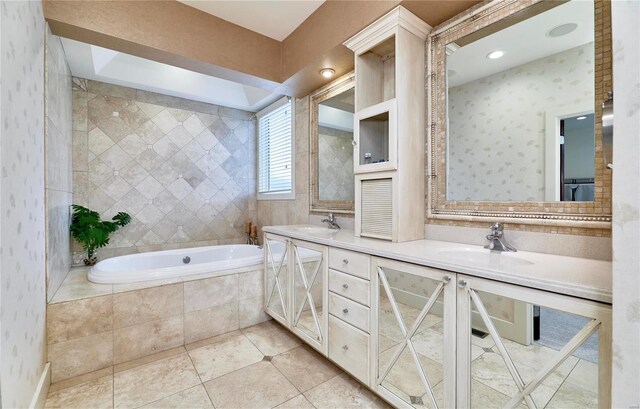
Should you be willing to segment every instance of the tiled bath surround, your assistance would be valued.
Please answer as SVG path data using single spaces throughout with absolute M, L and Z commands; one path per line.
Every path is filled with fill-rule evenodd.
M 354 178 L 353 161 L 353 132 L 349 132 L 326 127 L 320 125 L 318 138 L 319 150 L 319 170 L 319 196 L 320 200 L 354 200 L 354 194 L 355 186 L 353 182 Z
M 243 242 L 243 222 L 256 219 L 255 168 L 255 121 L 248 112 L 74 77 L 73 94 L 73 181 L 74 203 L 85 205 L 101 213 L 104 218 L 109 218 L 119 211 L 125 211 L 132 215 L 132 222 L 112 237 L 110 245 L 98 253 L 101 258 L 122 254 L 182 247 L 236 243 Z M 74 260 L 83 259 L 81 253 Z
M 46 213 L 46 254 L 47 300 L 50 300 L 68 273 L 72 263 L 70 245 L 70 207 L 72 203 L 72 109 L 71 71 L 68 66 L 60 38 L 52 34 L 47 25 L 45 68 L 45 154 L 46 170 L 45 191 Z
M 86 267 L 73 269 L 47 308 L 47 331 L 48 359 L 51 363 L 51 378 L 53 383 L 87 374 L 99 370 L 110 371 L 116 365 L 225 333 L 254 325 L 269 319 L 263 312 L 263 271 L 254 267 L 224 272 L 222 276 L 201 275 L 166 281 L 116 285 L 92 284 L 86 280 Z

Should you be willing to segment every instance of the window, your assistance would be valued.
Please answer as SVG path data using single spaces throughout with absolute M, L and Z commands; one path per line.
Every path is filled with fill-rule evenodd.
M 258 125 L 258 200 L 268 200 L 295 199 L 293 160 L 294 155 L 293 136 L 293 101 L 287 96 L 257 113 Z

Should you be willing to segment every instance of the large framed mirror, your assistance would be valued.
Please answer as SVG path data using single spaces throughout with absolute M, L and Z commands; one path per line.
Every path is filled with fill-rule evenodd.
M 431 100 L 429 115 L 430 141 L 427 146 L 429 161 L 428 218 L 474 221 L 503 219 L 522 224 L 535 224 L 608 229 L 611 221 L 611 170 L 605 165 L 602 153 L 602 104 L 611 88 L 611 54 L 610 3 L 602 0 L 506 0 L 483 3 L 462 16 L 436 28 L 428 39 L 428 90 Z
M 310 149 L 311 161 L 310 168 L 311 212 L 329 212 L 347 214 L 354 214 L 354 203 L 355 185 L 353 159 L 353 117 L 355 105 L 354 93 L 355 87 L 353 72 L 341 77 L 315 92 L 310 96 Z

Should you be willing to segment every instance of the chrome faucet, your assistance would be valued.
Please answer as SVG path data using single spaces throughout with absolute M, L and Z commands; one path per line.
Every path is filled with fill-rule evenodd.
M 340 227 L 337 223 L 335 215 L 333 213 L 329 213 L 327 219 L 323 219 L 322 222 L 328 224 L 328 228 L 334 230 L 338 230 L 341 228 Z
M 507 243 L 504 237 L 504 227 L 502 223 L 497 222 L 492 225 L 491 230 L 491 234 L 486 236 L 487 240 L 489 240 L 489 244 L 484 247 L 492 251 L 509 252 L 515 252 L 517 251 L 514 247 Z

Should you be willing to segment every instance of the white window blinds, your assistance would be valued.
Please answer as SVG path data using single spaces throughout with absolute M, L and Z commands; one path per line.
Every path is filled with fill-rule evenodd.
M 292 166 L 293 150 L 292 127 L 292 102 L 287 98 L 283 98 L 258 114 L 258 194 L 264 195 L 269 194 L 292 194 L 293 178 Z

